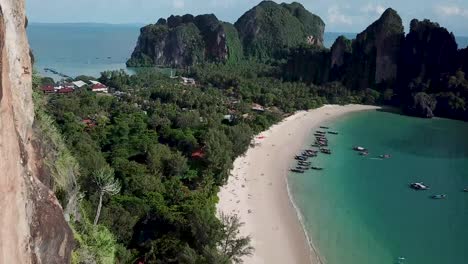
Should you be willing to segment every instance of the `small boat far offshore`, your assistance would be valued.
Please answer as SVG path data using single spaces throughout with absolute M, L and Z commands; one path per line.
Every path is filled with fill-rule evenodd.
M 445 194 L 439 194 L 431 196 L 432 199 L 444 199 L 448 196 Z

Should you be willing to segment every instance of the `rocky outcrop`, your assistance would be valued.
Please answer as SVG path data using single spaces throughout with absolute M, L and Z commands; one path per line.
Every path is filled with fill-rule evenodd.
M 459 50 L 457 56 L 458 60 L 458 65 L 461 70 L 466 73 L 468 73 L 468 47 Z
M 435 99 L 429 95 L 423 92 L 420 92 L 415 94 L 412 98 L 412 102 L 405 108 L 405 112 L 410 115 L 411 115 L 424 118 L 430 118 L 434 117 L 433 111 L 435 110 L 436 106 L 437 103 Z
M 343 36 L 339 36 L 336 40 L 332 46 L 330 52 L 330 68 L 331 66 L 330 75 L 330 80 L 339 80 L 345 73 L 347 65 L 350 61 L 352 54 L 352 41 Z
M 247 57 L 252 57 L 264 60 L 268 59 L 274 56 L 279 49 L 295 47 L 302 44 L 308 44 L 314 46 L 322 46 L 323 40 L 323 34 L 325 26 L 324 22 L 317 16 L 309 12 L 300 3 L 284 4 L 278 4 L 272 1 L 263 1 L 240 17 L 235 26 L 238 30 L 241 41 L 243 44 L 244 52 Z
M 402 62 L 399 68 L 399 73 L 402 87 L 406 87 L 413 79 L 418 79 L 424 82 L 428 81 L 433 82 L 437 82 L 441 79 L 441 74 L 454 72 L 457 67 L 457 44 L 453 35 L 444 28 L 428 20 L 420 21 L 415 19 L 410 22 L 410 32 L 406 37 L 402 48 L 401 55 Z
M 395 10 L 389 8 L 382 14 L 380 18 L 363 31 L 362 33 L 358 34 L 352 45 L 352 56 L 350 64 L 351 69 L 349 71 L 345 81 L 348 87 L 359 89 L 369 88 L 382 83 L 391 83 L 395 81 L 397 77 L 398 63 L 402 41 L 404 38 L 404 30 L 401 19 Z
M 141 29 L 137 44 L 131 57 L 127 62 L 127 66 L 131 67 L 158 66 L 166 66 L 183 67 L 205 62 L 236 62 L 245 57 L 266 60 L 270 59 L 279 51 L 301 45 L 323 47 L 323 37 L 325 25 L 321 18 L 309 12 L 300 3 L 278 4 L 272 1 L 264 1 L 246 13 L 233 25 L 218 20 L 214 14 L 195 16 L 189 14 L 182 16 L 172 16 L 167 19 L 159 19 L 157 23 L 145 26 Z
M 2 195 L 0 202 L 0 263 L 69 263 L 73 241 L 73 234 L 64 219 L 62 210 L 53 193 L 37 179 L 38 172 L 37 165 L 41 162 L 35 158 L 35 150 L 31 143 L 33 137 L 32 128 L 34 117 L 34 109 L 32 101 L 32 69 L 30 51 L 25 30 L 26 22 L 24 0 L 0 0 L 1 13 L 0 18 L 0 54 L 1 58 L 0 113 L 0 156 L 2 160 L 0 164 L 0 191 Z
M 210 15 L 202 15 L 195 17 L 191 15 L 177 16 L 171 16 L 167 20 L 161 19 L 155 24 L 149 25 L 142 28 L 140 34 L 137 45 L 127 65 L 131 67 L 148 66 L 158 65 L 167 66 L 182 67 L 189 66 L 206 61 L 215 62 L 227 61 L 229 53 L 226 34 L 223 24 L 212 14 Z

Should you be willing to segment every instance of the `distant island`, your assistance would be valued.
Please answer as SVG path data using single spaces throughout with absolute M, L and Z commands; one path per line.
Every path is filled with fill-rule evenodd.
M 368 94 L 368 103 L 387 104 L 401 107 L 407 114 L 428 118 L 436 116 L 468 120 L 468 114 L 465 104 L 468 98 L 467 90 L 468 84 L 464 74 L 468 71 L 468 48 L 458 49 L 454 35 L 438 24 L 427 20 L 421 21 L 411 20 L 409 33 L 405 35 L 401 18 L 395 10 L 389 8 L 373 23 L 353 40 L 340 36 L 329 50 L 323 47 L 323 36 L 325 25 L 321 18 L 307 11 L 300 3 L 280 4 L 270 1 L 263 1 L 243 15 L 234 25 L 219 21 L 215 15 L 185 16 L 172 16 L 167 19 L 160 19 L 157 23 L 143 27 L 136 48 L 126 65 L 134 67 L 149 66 L 187 67 L 205 63 L 241 63 L 246 60 L 253 60 L 280 67 L 278 78 L 290 81 L 300 81 L 321 85 L 328 83 L 335 83 L 351 90 Z

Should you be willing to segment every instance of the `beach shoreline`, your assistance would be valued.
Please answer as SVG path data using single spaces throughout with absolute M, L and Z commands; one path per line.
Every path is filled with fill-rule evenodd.
M 323 264 L 323 260 L 313 245 L 313 239 L 305 230 L 302 223 L 301 215 L 290 192 L 288 184 L 288 170 L 293 161 L 293 156 L 301 151 L 310 138 L 312 131 L 324 123 L 329 122 L 341 116 L 355 112 L 378 109 L 380 107 L 361 105 L 348 105 L 344 106 L 332 105 L 326 105 L 320 108 L 307 111 L 300 111 L 282 121 L 256 136 L 254 140 L 254 146 L 249 148 L 244 155 L 236 159 L 227 184 L 221 188 L 217 207 L 218 213 L 237 214 L 244 224 L 239 233 L 244 236 L 250 235 L 255 250 L 252 256 L 244 257 L 243 261 L 247 264 L 306 263 Z

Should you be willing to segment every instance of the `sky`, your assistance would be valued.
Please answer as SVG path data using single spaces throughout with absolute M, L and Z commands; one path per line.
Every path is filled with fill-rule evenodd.
M 31 22 L 54 23 L 67 23 L 84 22 L 121 24 L 136 23 L 143 24 L 154 23 L 161 17 L 167 17 L 173 14 L 183 14 L 190 13 L 195 15 L 209 13 L 214 13 L 219 19 L 233 23 L 245 12 L 261 1 L 259 0 L 26 0 L 28 17 Z M 438 23 L 459 36 L 468 36 L 468 0 L 402 0 L 380 1 L 358 0 L 296 0 L 304 5 L 308 10 L 322 18 L 326 24 L 326 32 L 360 32 L 380 16 L 386 8 L 391 7 L 399 12 L 407 32 L 409 25 L 412 18 L 423 19 L 427 18 Z

